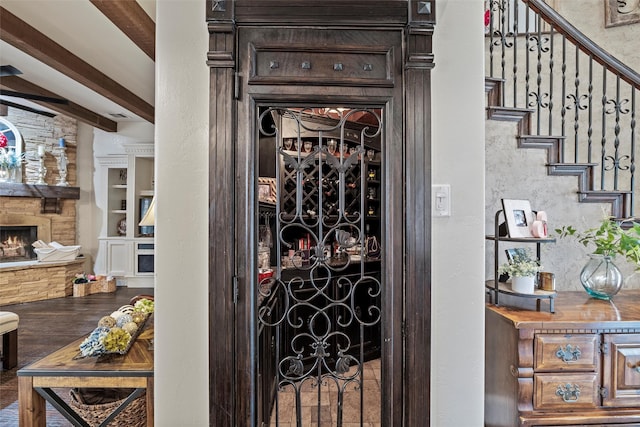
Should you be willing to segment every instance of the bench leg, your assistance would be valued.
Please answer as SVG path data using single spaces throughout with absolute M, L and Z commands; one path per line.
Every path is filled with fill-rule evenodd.
M 17 329 L 4 334 L 2 338 L 3 344 L 2 370 L 9 370 L 17 366 L 17 359 L 18 337 L 18 333 Z

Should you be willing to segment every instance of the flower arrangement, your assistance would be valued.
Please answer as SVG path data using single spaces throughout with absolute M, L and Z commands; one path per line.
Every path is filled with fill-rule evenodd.
M 8 141 L 5 135 L 0 133 L 0 167 L 7 169 L 17 169 L 21 164 L 24 158 L 24 153 L 17 155 L 13 149 L 8 148 Z
M 633 221 L 628 229 L 623 228 L 624 221 L 618 221 L 611 217 L 604 217 L 598 227 L 588 229 L 583 232 L 579 232 L 571 225 L 562 227 L 555 230 L 561 238 L 568 237 L 575 237 L 582 244 L 586 247 L 591 246 L 596 247 L 592 254 L 597 254 L 613 258 L 617 255 L 622 255 L 628 261 L 636 266 L 636 270 L 640 270 L 640 224 Z
M 520 253 L 517 254 L 506 263 L 502 264 L 498 269 L 498 274 L 508 274 L 510 278 L 517 277 L 529 277 L 534 276 L 543 268 L 540 264 L 538 260 L 532 257 L 528 249 L 524 254 Z

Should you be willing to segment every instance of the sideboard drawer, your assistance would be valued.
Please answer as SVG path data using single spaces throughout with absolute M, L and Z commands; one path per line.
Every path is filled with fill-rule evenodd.
M 535 338 L 535 372 L 590 371 L 594 371 L 598 368 L 599 352 L 599 334 L 577 334 L 571 335 L 549 334 L 538 334 Z
M 555 409 L 568 410 L 582 408 L 596 408 L 599 404 L 599 379 L 597 373 L 582 373 L 578 374 L 534 374 L 534 409 Z

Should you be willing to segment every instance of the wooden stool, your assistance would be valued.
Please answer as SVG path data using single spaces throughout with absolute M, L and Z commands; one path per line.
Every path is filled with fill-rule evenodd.
M 2 370 L 8 370 L 17 366 L 18 326 L 19 317 L 17 314 L 10 312 L 0 311 L 0 335 L 2 335 L 2 353 L 0 356 L 0 360 L 2 363 Z

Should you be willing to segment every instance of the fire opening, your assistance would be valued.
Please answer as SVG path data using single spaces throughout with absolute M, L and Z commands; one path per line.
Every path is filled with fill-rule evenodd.
M 37 240 L 37 226 L 0 226 L 0 262 L 11 262 L 29 260 L 36 258 L 36 255 L 31 244 Z

